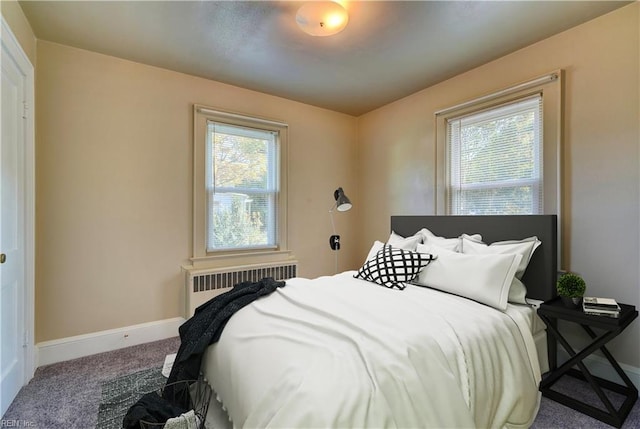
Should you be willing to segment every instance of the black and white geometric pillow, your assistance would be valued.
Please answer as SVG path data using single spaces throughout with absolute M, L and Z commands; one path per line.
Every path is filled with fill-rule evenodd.
M 365 262 L 354 277 L 369 281 L 391 288 L 397 288 L 402 290 L 406 287 L 405 283 L 410 282 L 415 279 L 421 269 L 435 259 L 433 255 L 414 252 L 385 245 L 374 257 Z

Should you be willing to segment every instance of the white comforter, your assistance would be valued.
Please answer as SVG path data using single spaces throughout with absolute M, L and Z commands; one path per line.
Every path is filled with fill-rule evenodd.
M 219 341 L 208 349 L 203 364 L 205 374 L 235 427 L 323 428 L 398 427 L 528 427 L 534 419 L 539 403 L 538 384 L 540 377 L 537 357 L 530 330 L 519 312 L 502 312 L 469 300 L 426 288 L 410 286 L 403 291 L 387 289 L 352 277 L 355 272 L 346 273 L 312 280 L 300 278 L 288 280 L 286 286 L 240 310 L 230 319 Z

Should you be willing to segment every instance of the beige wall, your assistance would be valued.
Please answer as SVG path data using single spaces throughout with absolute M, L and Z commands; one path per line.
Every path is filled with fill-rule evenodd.
M 564 105 L 563 196 L 564 268 L 576 271 L 583 275 L 588 285 L 588 294 L 613 297 L 640 308 L 640 292 L 638 266 L 640 259 L 639 173 L 640 113 L 639 105 L 640 59 L 639 28 L 640 4 L 634 3 L 602 17 L 538 43 L 362 116 L 358 121 L 359 194 L 361 211 L 371 215 L 360 219 L 359 255 L 364 255 L 373 240 L 385 238 L 388 233 L 390 214 L 434 214 L 435 170 L 435 111 L 546 73 L 559 68 L 565 71 Z M 613 341 L 612 349 L 621 362 L 640 368 L 640 323 L 635 323 L 624 334 Z
M 21 8 L 17 0 L 0 0 L 0 6 L 1 14 L 11 29 L 31 63 L 35 66 L 36 64 L 36 39 L 32 29 Z
M 373 240 L 387 237 L 390 214 L 433 214 L 435 167 L 434 111 L 556 69 L 565 69 L 564 210 L 564 267 L 580 272 L 588 282 L 590 294 L 611 296 L 640 307 L 639 269 L 640 251 L 639 127 L 640 5 L 634 4 L 357 118 L 207 80 L 41 41 L 37 45 L 36 93 L 37 141 L 37 217 L 36 342 L 179 316 L 183 305 L 181 267 L 191 254 L 191 104 L 195 103 L 283 120 L 290 124 L 289 240 L 301 267 L 301 274 L 310 277 L 333 272 L 334 255 L 329 249 L 331 192 L 341 185 L 354 202 L 354 210 L 336 215 L 336 224 L 343 238 L 339 270 L 357 267 Z M 640 326 L 636 323 L 612 344 L 619 360 L 639 368 Z M 35 61 L 34 37 L 21 12 L 10 6 L 11 28 L 28 36 L 17 36 Z
M 300 264 L 300 274 L 311 277 L 334 272 L 334 258 L 328 242 L 332 227 L 327 213 L 333 202 L 332 192 L 341 185 L 357 205 L 356 175 L 351 167 L 355 164 L 356 119 L 350 116 L 195 77 L 38 40 L 37 95 L 37 213 L 36 342 L 182 316 L 184 288 L 180 265 L 188 263 L 192 248 L 192 103 L 285 121 L 289 124 L 289 244 Z M 335 217 L 344 242 L 341 265 L 352 265 L 349 248 L 355 240 L 356 209 Z

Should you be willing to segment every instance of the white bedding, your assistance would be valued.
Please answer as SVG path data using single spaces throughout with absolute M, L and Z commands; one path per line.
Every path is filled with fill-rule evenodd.
M 530 324 L 524 311 L 510 307 L 505 312 L 452 295 L 422 287 L 409 286 L 404 291 L 389 289 L 353 277 L 354 271 L 330 277 L 289 279 L 286 286 L 240 310 L 229 320 L 218 343 L 210 346 L 203 361 L 203 371 L 235 427 L 280 427 L 284 428 L 341 427 L 529 427 L 538 410 L 540 370 Z

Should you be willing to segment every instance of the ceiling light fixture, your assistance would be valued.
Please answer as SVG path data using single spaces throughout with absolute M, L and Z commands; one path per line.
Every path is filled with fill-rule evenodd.
M 343 30 L 347 24 L 349 19 L 348 13 L 344 7 L 338 3 L 333 1 L 313 1 L 302 6 L 298 11 L 296 15 L 296 22 L 301 29 L 308 34 L 315 36 L 328 36 L 336 34 Z

